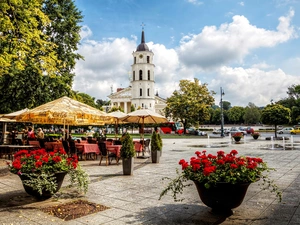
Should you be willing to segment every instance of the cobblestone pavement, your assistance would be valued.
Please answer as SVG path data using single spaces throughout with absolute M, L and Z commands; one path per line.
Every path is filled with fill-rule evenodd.
M 45 201 L 37 201 L 25 193 L 20 180 L 16 175 L 10 174 L 0 177 L 0 224 L 103 224 L 107 225 L 138 224 L 160 225 L 183 224 L 194 224 L 213 225 L 217 224 L 252 225 L 296 225 L 300 224 L 300 209 L 299 205 L 300 199 L 300 153 L 297 142 L 300 137 L 293 136 L 293 146 L 289 140 L 281 141 L 266 141 L 262 139 L 254 140 L 249 134 L 241 144 L 232 143 L 229 137 L 221 138 L 173 139 L 163 139 L 163 152 L 159 164 L 152 164 L 150 159 L 135 159 L 135 168 L 133 176 L 122 176 L 122 165 L 98 165 L 98 161 L 80 161 L 81 165 L 89 174 L 91 181 L 88 192 L 84 197 L 72 194 L 58 194 L 58 198 L 52 198 Z M 226 217 L 214 214 L 201 201 L 194 185 L 186 188 L 183 195 L 185 199 L 181 202 L 174 202 L 172 196 L 165 196 L 162 200 L 158 200 L 159 195 L 166 183 L 162 177 L 175 177 L 175 168 L 179 168 L 178 161 L 183 158 L 187 160 L 193 155 L 195 151 L 206 149 L 208 153 L 215 153 L 221 149 L 227 152 L 233 149 L 237 149 L 240 155 L 248 155 L 261 157 L 272 167 L 276 168 L 277 172 L 272 172 L 272 177 L 283 191 L 283 199 L 280 204 L 269 191 L 262 191 L 259 186 L 260 181 L 250 185 L 242 205 L 233 210 L 233 215 Z M 92 202 L 110 207 L 106 210 L 69 221 L 65 221 L 42 212 L 40 208 L 73 200 L 75 198 L 85 199 Z M 67 189 L 63 187 L 61 192 L 66 193 Z

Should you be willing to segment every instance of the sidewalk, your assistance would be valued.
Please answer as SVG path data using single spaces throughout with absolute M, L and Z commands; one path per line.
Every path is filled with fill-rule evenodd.
M 122 164 L 105 166 L 104 162 L 100 167 L 97 161 L 82 161 L 81 164 L 90 176 L 91 182 L 86 196 L 75 196 L 79 198 L 110 207 L 106 210 L 69 221 L 65 221 L 42 212 L 39 208 L 74 200 L 71 196 L 62 195 L 57 199 L 52 198 L 46 201 L 38 202 L 25 193 L 20 180 L 17 175 L 10 174 L 0 177 L 0 224 L 88 224 L 120 225 L 125 224 L 147 224 L 152 225 L 191 224 L 216 225 L 214 224 L 253 225 L 300 225 L 300 150 L 271 150 L 266 148 L 272 143 L 261 139 L 255 140 L 248 135 L 245 143 L 239 144 L 231 143 L 229 137 L 209 139 L 205 138 L 193 139 L 163 139 L 163 152 L 159 164 L 152 164 L 150 159 L 135 159 L 135 168 L 133 176 L 122 176 Z M 195 151 L 205 149 L 210 153 L 215 153 L 221 149 L 227 152 L 235 148 L 241 155 L 248 155 L 261 157 L 269 166 L 277 169 L 272 175 L 278 185 L 283 191 L 283 199 L 280 204 L 269 191 L 262 191 L 257 183 L 251 184 L 242 205 L 235 209 L 233 215 L 227 218 L 213 214 L 201 201 L 194 185 L 185 188 L 183 196 L 185 200 L 181 202 L 174 202 L 172 196 L 166 196 L 159 201 L 159 195 L 166 183 L 162 177 L 175 177 L 175 168 L 179 168 L 178 161 L 183 158 L 187 160 L 193 155 Z M 298 141 L 300 137 L 294 136 L 294 142 Z

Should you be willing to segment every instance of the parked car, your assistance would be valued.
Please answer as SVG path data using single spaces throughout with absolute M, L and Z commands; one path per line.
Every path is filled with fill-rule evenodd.
M 223 130 L 224 134 L 228 135 L 230 132 L 231 131 L 227 128 L 223 128 Z M 213 132 L 213 134 L 221 134 L 221 129 L 214 129 Z
M 251 127 L 247 127 L 246 130 L 247 134 L 253 134 L 254 133 L 254 129 Z
M 280 130 L 277 130 L 277 133 L 280 134 L 289 134 L 292 132 L 290 131 L 294 129 L 291 127 L 286 127 Z
M 236 133 L 240 132 L 244 135 L 247 135 L 247 131 L 245 130 L 240 130 L 239 128 L 235 127 L 231 127 L 230 132 L 231 136 L 235 134 Z
M 291 131 L 290 129 L 290 134 L 300 134 L 300 127 L 297 127 L 293 128 Z

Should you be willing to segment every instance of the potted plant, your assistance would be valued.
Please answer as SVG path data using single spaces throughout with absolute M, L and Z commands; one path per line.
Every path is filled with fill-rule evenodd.
M 178 162 L 182 167 L 182 172 L 177 171 L 178 176 L 174 179 L 168 178 L 171 182 L 167 186 L 161 193 L 159 199 L 160 199 L 170 191 L 175 201 L 181 201 L 182 199 L 178 200 L 177 195 L 183 192 L 184 187 L 192 185 L 191 183 L 185 183 L 189 180 L 193 181 L 197 188 L 200 197 L 204 204 L 213 209 L 214 212 L 222 212 L 230 214 L 232 213 L 231 209 L 238 207 L 242 202 L 246 193 L 248 186 L 253 183 L 261 179 L 263 182 L 261 189 L 269 189 L 272 193 L 273 191 L 281 202 L 281 195 L 282 195 L 274 181 L 268 177 L 268 173 L 274 169 L 268 167 L 266 162 L 265 162 L 260 158 L 255 158 L 243 156 L 237 156 L 238 152 L 233 149 L 228 155 L 223 151 L 218 151 L 216 155 L 209 154 L 207 155 L 205 150 L 201 152 L 197 151 L 195 152 L 196 156 L 191 158 L 189 163 L 182 159 Z
M 162 144 L 160 136 L 160 134 L 155 131 L 157 130 L 154 130 L 151 137 L 151 155 L 152 163 L 159 163 L 160 157 L 161 156 Z
M 235 141 L 236 142 L 238 143 L 241 139 L 243 137 L 243 133 L 241 132 L 237 132 L 233 134 L 232 137 Z
M 64 149 L 60 148 L 48 153 L 45 149 L 40 149 L 32 151 L 21 150 L 14 154 L 14 159 L 12 163 L 8 163 L 8 167 L 11 172 L 18 175 L 22 181 L 25 191 L 29 194 L 39 198 L 49 198 L 60 189 L 65 175 L 68 174 L 70 179 L 71 186 L 76 186 L 81 191 L 87 192 L 89 182 L 87 173 L 83 171 L 78 163 L 78 159 L 77 156 L 69 157 L 68 156 Z
M 259 139 L 257 138 L 261 135 L 260 134 L 259 132 L 255 132 L 251 134 L 254 139 Z
M 128 132 L 127 132 L 123 134 L 121 138 L 122 146 L 120 151 L 120 155 L 122 159 L 123 173 L 125 175 L 131 175 L 133 174 L 134 160 L 135 151 L 133 142 L 132 138 Z

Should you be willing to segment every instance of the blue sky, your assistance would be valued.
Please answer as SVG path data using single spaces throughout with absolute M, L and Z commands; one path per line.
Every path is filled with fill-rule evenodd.
M 246 106 L 250 101 L 259 107 L 270 103 L 271 99 L 277 101 L 287 96 L 287 88 L 293 84 L 299 84 L 300 72 L 300 43 L 299 39 L 300 25 L 300 0 L 248 0 L 242 1 L 224 0 L 97 0 L 75 0 L 76 5 L 84 17 L 82 22 L 81 41 L 78 52 L 86 59 L 77 63 L 75 71 L 76 75 L 73 88 L 78 91 L 86 93 L 97 99 L 107 100 L 110 93 L 120 87 L 129 87 L 129 74 L 133 60 L 132 53 L 140 42 L 142 28 L 141 23 L 145 24 L 144 30 L 147 44 L 154 54 L 156 89 L 161 97 L 168 98 L 178 86 L 179 80 L 184 79 L 192 80 L 197 77 L 202 83 L 208 83 L 208 89 L 216 92 L 215 99 L 217 105 L 220 100 L 220 87 L 224 88 L 225 94 L 223 100 L 231 102 L 231 106 Z

